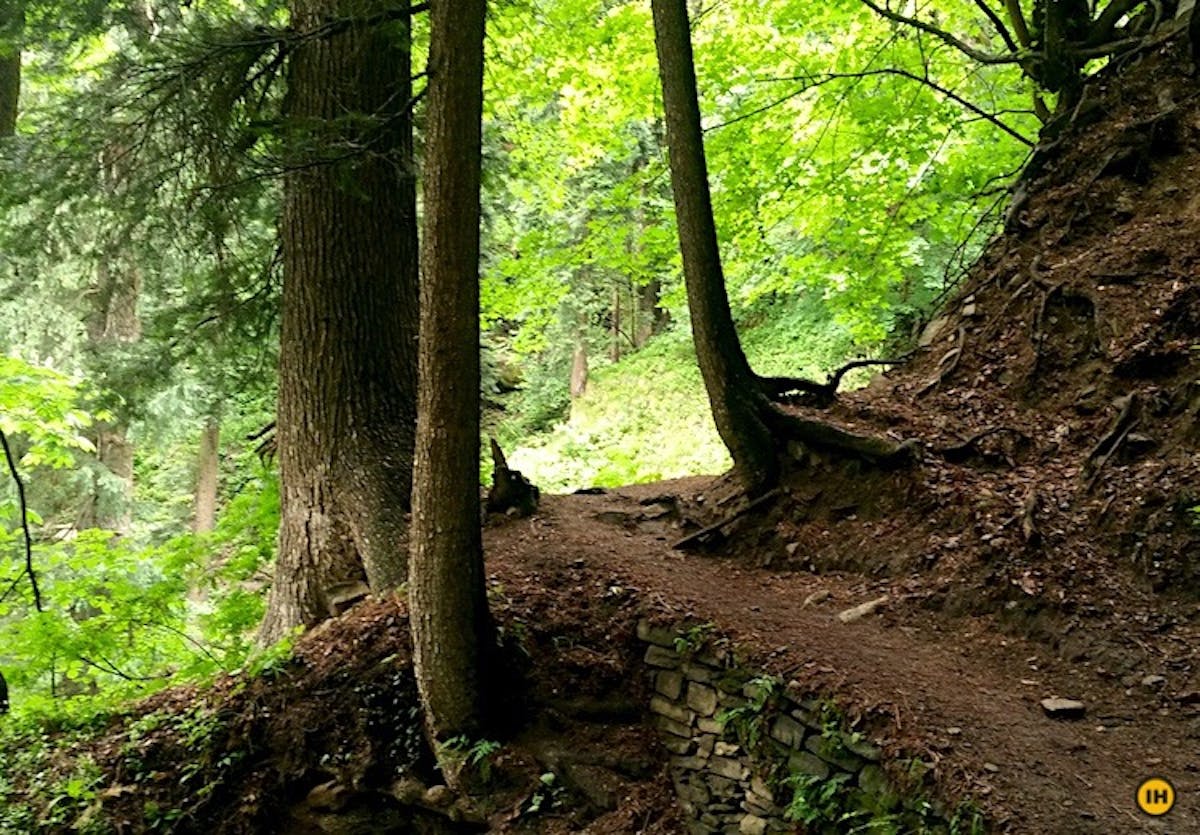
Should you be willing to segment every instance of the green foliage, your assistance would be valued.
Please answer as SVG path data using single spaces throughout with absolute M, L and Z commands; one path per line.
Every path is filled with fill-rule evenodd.
M 439 748 L 439 756 L 460 763 L 466 767 L 475 769 L 481 781 L 486 784 L 491 781 L 493 760 L 502 747 L 501 742 L 485 739 L 472 739 L 466 736 L 457 736 L 444 741 Z
M 87 757 L 61 757 L 63 751 L 94 735 L 111 721 L 109 713 L 76 704 L 73 709 L 46 715 L 33 712 L 7 717 L 0 725 L 0 832 L 70 831 L 90 833 L 108 832 L 108 828 L 95 816 L 98 811 L 97 792 L 101 784 L 101 775 L 94 761 Z
M 709 641 L 716 628 L 714 624 L 709 622 L 692 625 L 683 633 L 674 639 L 674 649 L 681 657 L 688 658 L 705 647 Z
M 782 680 L 774 676 L 762 675 L 749 680 L 750 694 L 744 703 L 721 711 L 715 718 L 725 731 L 732 731 L 736 739 L 749 750 L 755 750 L 766 737 L 767 724 L 783 686 Z
M 521 815 L 535 815 L 543 811 L 548 811 L 558 807 L 564 802 L 565 788 L 560 782 L 556 774 L 552 772 L 545 772 L 539 776 L 539 785 L 523 805 L 521 811 Z

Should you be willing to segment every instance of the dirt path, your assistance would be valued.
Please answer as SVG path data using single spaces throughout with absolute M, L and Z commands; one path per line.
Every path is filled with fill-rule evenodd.
M 964 617 L 953 621 L 901 605 L 854 624 L 839 623 L 837 612 L 889 590 L 886 584 L 801 573 L 781 574 L 744 568 L 731 561 L 672 551 L 669 544 L 680 536 L 669 521 L 645 521 L 639 501 L 670 490 L 695 491 L 703 482 L 690 480 L 585 496 L 547 497 L 538 516 L 488 530 L 488 571 L 505 583 L 530 584 L 596 579 L 637 590 L 641 599 L 716 625 L 774 673 L 820 683 L 855 704 L 883 709 L 893 716 L 883 742 L 938 759 L 938 769 L 951 785 L 964 785 L 1014 833 L 1200 833 L 1200 745 L 1195 717 L 1151 707 L 1144 695 L 1082 665 L 1075 667 L 1052 656 L 1045 646 L 997 633 L 990 623 Z M 1179 794 L 1175 810 L 1160 820 L 1138 812 L 1133 795 L 1141 780 L 1158 774 L 1170 780 Z M 1039 700 L 1052 695 L 1084 699 L 1088 717 L 1077 722 L 1052 721 L 1042 714 Z M 823 603 L 805 606 L 805 600 L 817 590 L 830 594 Z

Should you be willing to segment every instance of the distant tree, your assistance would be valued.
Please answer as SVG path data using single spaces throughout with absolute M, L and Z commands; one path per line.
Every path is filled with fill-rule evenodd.
M 480 405 L 479 293 L 481 133 L 485 0 L 436 0 L 431 4 L 430 81 L 425 143 L 424 228 L 422 251 L 420 377 L 409 590 L 415 673 L 425 712 L 427 732 L 434 746 L 458 734 L 474 735 L 480 725 L 481 663 L 489 628 L 482 559 L 479 476 Z
M 695 348 L 716 426 L 732 457 L 737 476 L 751 493 L 764 492 L 776 482 L 780 471 L 779 446 L 791 437 L 817 447 L 878 461 L 895 459 L 908 454 L 905 446 L 852 434 L 826 423 L 804 419 L 783 412 L 772 402 L 771 395 L 791 388 L 817 387 L 803 380 L 774 381 L 758 377 L 751 368 L 740 343 L 726 292 L 709 190 L 686 0 L 651 0 L 663 96 L 676 216 Z
M 291 149 L 285 176 L 282 233 L 284 281 L 280 352 L 278 443 L 281 477 L 281 524 L 278 562 L 261 635 L 270 642 L 300 624 L 311 625 L 327 615 L 327 590 L 364 575 L 375 591 L 402 583 L 406 567 L 406 517 L 410 497 L 415 420 L 418 310 L 415 190 L 412 156 L 410 27 L 406 3 L 384 0 L 294 0 L 291 29 L 302 34 L 289 58 L 284 136 Z
M 19 100 L 21 76 L 21 47 L 20 43 L 24 27 L 24 2 L 6 2 L 0 8 L 0 137 L 11 136 L 15 131 Z

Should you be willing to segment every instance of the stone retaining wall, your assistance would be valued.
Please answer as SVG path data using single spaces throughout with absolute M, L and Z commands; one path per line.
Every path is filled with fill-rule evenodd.
M 807 775 L 819 780 L 839 779 L 853 806 L 876 813 L 891 813 L 903 806 L 880 765 L 881 751 L 857 735 L 825 725 L 821 704 L 779 687 L 772 690 L 769 701 L 762 682 L 735 666 L 731 652 L 703 644 L 704 633 L 656 626 L 645 620 L 638 624 L 638 638 L 647 645 L 643 659 L 649 670 L 653 694 L 649 708 L 671 758 L 671 775 L 693 834 L 734 833 L 745 835 L 795 831 L 797 824 L 785 819 L 783 806 L 792 798 L 780 779 L 789 775 Z

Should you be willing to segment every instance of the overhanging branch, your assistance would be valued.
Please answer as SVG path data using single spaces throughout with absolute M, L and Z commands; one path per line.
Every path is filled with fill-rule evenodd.
M 24 573 L 29 579 L 34 598 L 35 607 L 38 612 L 43 612 L 42 598 L 32 560 L 32 538 L 28 522 L 28 514 L 24 486 L 21 478 L 6 434 L 0 428 L 0 440 L 11 475 L 16 485 L 21 522 L 24 539 L 24 550 L 25 562 Z
M 1014 53 L 997 54 L 985 52 L 974 47 L 961 39 L 942 29 L 927 22 L 895 12 L 870 0 L 859 1 L 881 16 L 894 22 L 900 23 L 930 34 L 976 61 L 985 64 L 1016 64 L 1021 59 Z

